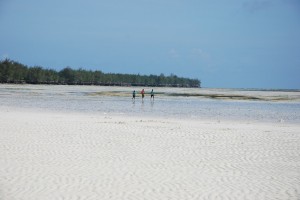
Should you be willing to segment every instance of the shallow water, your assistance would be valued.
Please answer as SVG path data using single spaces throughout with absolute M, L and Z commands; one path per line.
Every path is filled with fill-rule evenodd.
M 0 85 L 0 97 L 1 107 L 27 108 L 41 110 L 93 113 L 112 115 L 144 116 L 174 118 L 223 121 L 224 120 L 234 120 L 254 122 L 263 122 L 300 123 L 300 91 L 258 91 L 219 89 L 179 88 L 153 88 L 156 93 L 155 100 L 150 100 L 149 92 L 152 88 L 145 88 L 147 93 L 144 102 L 138 94 L 134 102 L 131 98 L 132 89 L 139 90 L 142 88 L 120 87 L 78 86 L 57 86 L 35 85 L 5 85 Z

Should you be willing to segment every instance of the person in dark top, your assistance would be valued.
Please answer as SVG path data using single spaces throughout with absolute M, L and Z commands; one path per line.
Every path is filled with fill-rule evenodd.
M 150 100 L 151 99 L 153 98 L 154 101 L 154 92 L 152 88 Z
M 132 99 L 135 99 L 136 91 L 135 93 L 135 89 L 132 94 Z

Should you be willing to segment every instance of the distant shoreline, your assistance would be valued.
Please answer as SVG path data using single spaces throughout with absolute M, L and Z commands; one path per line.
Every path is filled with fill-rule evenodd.
M 187 86 L 179 84 L 158 84 L 160 85 L 152 84 L 147 85 L 145 84 L 126 83 L 85 83 L 56 83 L 46 82 L 36 83 L 18 82 L 0 82 L 0 84 L 4 84 L 23 85 L 61 85 L 61 86 L 65 85 L 76 86 L 76 85 L 81 86 L 109 86 L 128 87 L 166 87 L 191 88 L 200 88 L 202 87 L 194 86 Z
M 237 90 L 242 91 L 258 91 L 275 92 L 300 92 L 300 89 L 290 89 L 284 88 L 286 89 L 282 88 L 281 89 L 279 88 L 220 88 L 216 87 L 218 88 L 210 87 L 200 87 L 203 89 L 220 90 L 224 90 L 233 91 Z
M 267 88 L 223 88 L 215 87 L 217 88 L 211 87 L 188 87 L 177 85 L 153 85 L 131 84 L 123 83 L 99 84 L 66 84 L 46 83 L 28 83 L 24 82 L 18 83 L 13 82 L 13 83 L 4 82 L 0 82 L 0 84 L 7 85 L 54 85 L 59 85 L 64 86 L 62 85 L 79 86 L 108 86 L 127 87 L 159 87 L 157 88 L 166 87 L 172 87 L 177 88 L 175 87 L 182 88 L 194 88 L 214 90 L 220 90 L 237 91 L 235 90 L 244 91 L 257 91 L 276 92 L 300 92 L 300 89 L 279 89 L 275 88 L 271 89 Z

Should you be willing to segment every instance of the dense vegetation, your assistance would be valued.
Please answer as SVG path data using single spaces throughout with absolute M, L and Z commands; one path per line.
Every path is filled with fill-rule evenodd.
M 6 60 L 0 61 L 0 83 L 18 83 L 41 84 L 58 84 L 81 85 L 107 85 L 130 86 L 161 86 L 184 87 L 200 87 L 201 82 L 197 79 L 193 79 L 178 77 L 172 74 L 169 76 L 165 76 L 164 74 L 156 75 L 142 75 L 111 73 L 104 73 L 98 70 L 94 71 L 89 70 L 85 70 L 81 68 L 77 70 L 67 67 L 60 71 L 56 71 L 52 69 L 45 69 L 39 66 L 32 67 L 28 67 L 20 63 L 8 59 L 4 59 Z

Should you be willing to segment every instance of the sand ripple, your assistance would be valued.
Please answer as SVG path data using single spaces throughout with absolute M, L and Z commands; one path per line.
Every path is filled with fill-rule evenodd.
M 202 199 L 226 199 L 230 200 L 253 199 L 299 199 L 300 193 L 300 144 L 299 125 L 267 124 L 216 123 L 212 122 L 163 119 L 142 119 L 123 117 L 74 114 L 22 112 L 12 111 L 8 112 L 0 111 L 0 199 L 7 200 L 31 199 L 84 200 L 96 199 L 109 200 L 122 200 L 185 199 L 191 200 Z

